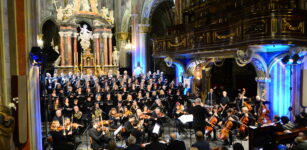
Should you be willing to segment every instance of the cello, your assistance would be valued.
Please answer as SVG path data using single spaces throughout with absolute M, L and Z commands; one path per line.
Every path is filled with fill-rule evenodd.
M 239 129 L 238 129 L 240 134 L 244 134 L 246 129 L 247 123 L 248 125 L 249 120 L 248 116 L 244 115 L 240 120 L 240 124 L 241 123 L 239 127 Z
M 227 140 L 229 136 L 229 132 L 230 130 L 233 126 L 233 122 L 232 121 L 228 119 L 229 120 L 225 122 L 223 129 L 222 129 L 220 134 L 218 136 L 219 139 L 223 140 Z
M 205 127 L 205 132 L 206 134 L 210 134 L 213 130 L 214 126 L 218 123 L 218 118 L 217 117 L 213 115 L 210 119 L 208 123 L 211 124 L 206 126 Z

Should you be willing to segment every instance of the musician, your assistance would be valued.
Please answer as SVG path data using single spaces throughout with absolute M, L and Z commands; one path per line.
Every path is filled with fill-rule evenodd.
M 106 119 L 108 118 L 103 115 L 103 113 L 104 113 L 102 109 L 99 107 L 99 103 L 95 103 L 95 107 L 92 112 L 92 120 L 98 120 L 102 118 Z
M 217 98 L 215 94 L 214 95 L 214 91 L 213 88 L 210 88 L 208 94 L 207 92 L 207 96 L 205 100 L 206 104 L 212 106 L 216 104 L 217 103 L 216 98 Z
M 235 100 L 236 102 L 236 107 L 238 111 L 241 111 L 241 109 L 244 105 L 244 103 L 247 99 L 243 94 L 239 92 L 238 95 Z
M 124 125 L 125 132 L 122 132 L 122 136 L 126 139 L 129 137 L 132 132 L 133 128 L 134 129 L 133 125 L 135 121 L 135 117 L 134 116 L 130 116 L 128 120 L 128 121 L 125 122 Z
M 64 122 L 63 121 L 62 110 L 60 109 L 58 110 L 57 110 L 55 114 L 57 114 L 53 117 L 53 121 L 57 121 L 55 120 L 59 121 L 60 125 L 63 125 Z
M 167 150 L 186 150 L 186 147 L 184 141 L 179 141 L 177 138 L 177 134 L 175 133 L 171 133 L 170 136 L 170 140 L 167 146 Z
M 163 113 L 165 111 L 164 108 L 165 108 L 162 103 L 160 99 L 156 99 L 154 104 L 150 107 L 151 110 L 155 110 L 156 108 L 160 108 L 160 109 Z
M 73 121 L 71 122 L 75 123 L 82 124 L 82 115 L 83 115 L 81 111 L 80 111 L 78 106 L 74 106 L 73 109 Z
M 67 117 L 67 116 L 70 117 L 72 112 L 72 108 L 73 110 L 72 106 L 71 106 L 68 98 L 65 98 L 63 109 L 63 115 Z
M 74 148 L 73 144 L 69 143 L 65 140 L 65 136 L 62 134 L 64 133 L 62 129 L 61 128 L 60 122 L 57 120 L 53 120 L 51 124 L 49 134 L 51 135 L 52 139 L 52 146 L 54 150 L 70 150 Z
M 209 137 L 207 138 L 211 140 L 212 139 L 213 141 L 217 140 L 216 136 L 217 128 L 216 130 L 217 123 L 221 120 L 221 116 L 218 111 L 218 105 L 217 105 L 215 106 L 214 106 L 210 112 L 209 112 L 211 116 L 210 116 L 209 120 L 205 120 L 209 123 L 208 124 L 205 128 L 205 134 Z M 211 129 L 213 132 L 213 140 L 211 134 L 211 133 Z
M 193 115 L 193 127 L 196 133 L 196 131 L 202 131 L 204 134 L 204 128 L 206 124 L 206 122 L 205 121 L 208 116 L 209 118 L 209 113 L 207 109 L 201 106 L 201 100 L 202 99 L 199 98 L 195 99 L 193 103 L 193 107 L 190 109 L 189 113 Z
M 229 131 L 227 135 L 225 136 L 223 132 L 220 133 L 219 137 L 224 140 L 224 145 L 231 145 L 233 141 L 233 134 L 237 133 L 237 129 L 239 125 L 240 124 L 239 119 L 235 114 L 234 116 L 234 109 L 230 108 L 228 109 L 227 110 L 227 117 L 223 118 L 222 122 L 223 122 L 224 126 L 223 124 L 224 128 L 222 129 L 225 129 L 227 128 L 228 132 Z M 229 123 L 231 124 L 228 128 L 227 125 Z M 221 136 L 225 137 L 227 138 L 221 138 Z M 219 124 L 221 127 L 221 122 Z
M 178 129 L 179 134 L 185 133 L 184 126 L 183 124 L 178 118 L 184 114 L 184 106 L 178 102 L 177 102 L 175 107 L 174 108 L 172 112 L 172 115 L 175 120 L 175 124 Z
M 225 91 L 222 92 L 222 97 L 220 99 L 220 105 L 223 109 L 224 110 L 225 110 L 229 103 L 229 100 L 230 102 L 228 95 L 227 97 L 227 92 Z
M 104 130 L 106 130 L 106 127 L 102 126 L 100 126 L 98 122 L 94 121 L 93 126 L 89 131 L 89 135 L 91 139 L 92 143 L 91 144 L 91 148 L 92 146 L 93 150 L 100 150 L 100 149 L 105 147 L 105 143 L 107 143 L 108 142 L 110 138 L 107 136 L 106 135 Z
M 248 134 L 248 126 L 256 124 L 255 123 L 255 119 L 253 115 L 249 111 L 247 107 L 242 107 L 242 113 L 240 115 L 240 123 L 239 132 L 240 136 L 242 139 L 246 138 L 246 137 Z

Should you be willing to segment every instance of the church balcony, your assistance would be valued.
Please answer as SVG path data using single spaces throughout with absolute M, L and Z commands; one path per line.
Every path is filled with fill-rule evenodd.
M 155 56 L 164 56 L 186 54 L 195 54 L 210 53 L 219 50 L 226 50 L 237 49 L 242 47 L 246 47 L 250 45 L 267 44 L 287 44 L 306 45 L 307 43 L 306 25 L 307 17 L 307 11 L 303 9 L 299 9 L 294 0 L 286 1 L 271 0 L 267 1 L 261 0 L 256 3 L 247 3 L 250 5 L 240 7 L 236 5 L 236 7 L 227 7 L 215 13 L 210 12 L 210 8 L 217 7 L 219 6 L 210 4 L 212 5 L 209 6 L 202 4 L 203 7 L 197 7 L 193 9 L 187 9 L 185 13 L 188 14 L 198 14 L 197 19 L 188 19 L 185 24 L 182 24 L 170 27 L 166 36 L 153 39 L 154 45 L 153 50 Z M 212 14 L 210 15 L 199 15 L 199 10 L 203 10 L 203 14 Z

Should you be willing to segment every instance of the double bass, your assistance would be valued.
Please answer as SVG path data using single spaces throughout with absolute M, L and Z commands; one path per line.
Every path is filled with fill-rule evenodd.
M 258 110 L 258 117 L 257 122 L 262 124 L 266 124 L 271 123 L 271 119 L 270 121 L 269 116 L 270 111 L 267 107 L 263 102 L 264 102 L 264 99 L 260 99 L 260 106 Z M 266 94 L 266 90 L 263 90 L 262 96 L 263 98 Z

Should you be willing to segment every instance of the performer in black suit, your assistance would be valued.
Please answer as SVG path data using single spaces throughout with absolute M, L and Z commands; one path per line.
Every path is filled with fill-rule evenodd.
M 109 138 L 105 135 L 103 130 L 104 130 L 105 127 L 99 127 L 98 122 L 94 122 L 93 125 L 93 126 L 89 131 L 89 135 L 92 139 L 91 148 L 92 146 L 93 150 L 98 150 L 102 148 L 104 148 L 104 144 L 107 143 Z
M 206 101 L 206 104 L 212 106 L 216 104 L 217 103 L 216 99 L 216 95 L 213 93 L 214 91 L 211 87 L 207 95 L 206 99 L 205 103 Z
M 190 110 L 189 113 L 193 115 L 193 126 L 195 130 L 195 132 L 198 131 L 202 131 L 204 134 L 204 127 L 206 124 L 205 125 L 205 120 L 208 116 L 209 118 L 209 114 L 208 110 L 200 105 L 201 104 L 201 100 L 202 99 L 198 98 L 194 100 L 193 106 Z

